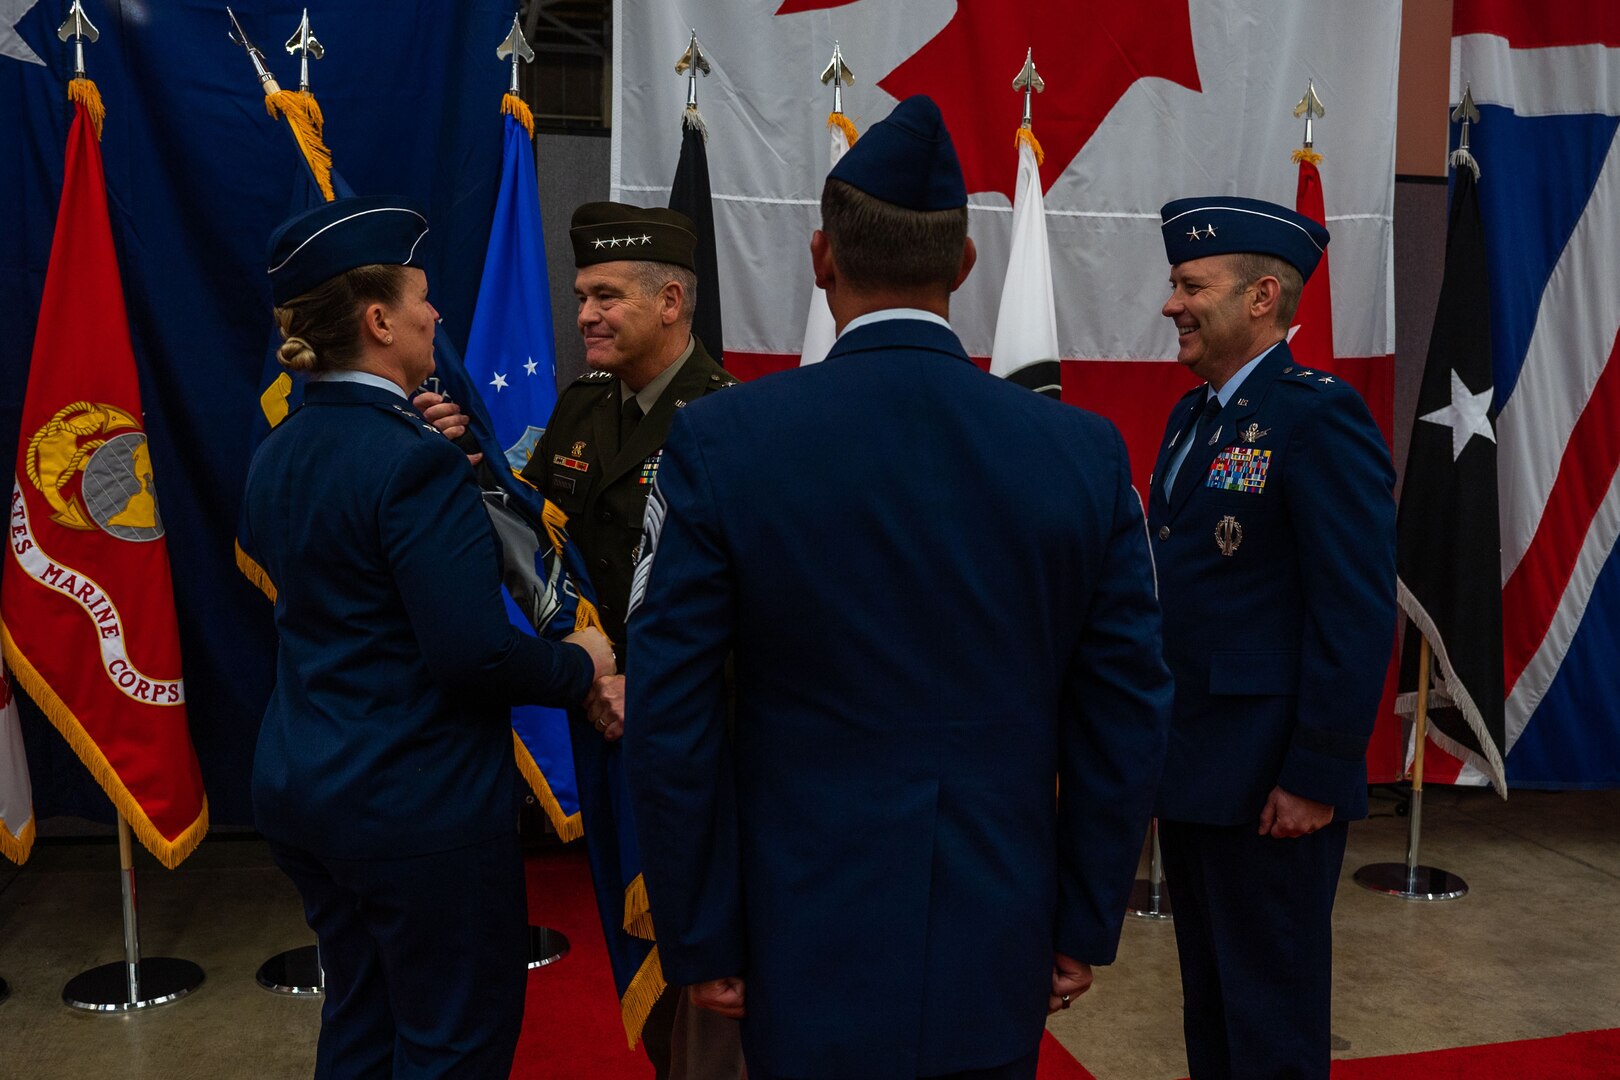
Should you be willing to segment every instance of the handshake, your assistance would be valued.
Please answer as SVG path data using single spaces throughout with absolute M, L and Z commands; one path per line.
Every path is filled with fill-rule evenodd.
M 605 741 L 614 741 L 622 737 L 624 714 L 624 677 L 618 674 L 610 640 L 597 628 L 587 628 L 568 635 L 563 641 L 581 646 L 591 656 L 595 671 L 592 687 L 583 703 L 587 717 Z

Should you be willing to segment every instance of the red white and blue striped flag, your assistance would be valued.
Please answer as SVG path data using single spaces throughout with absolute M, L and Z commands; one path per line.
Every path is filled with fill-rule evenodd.
M 1503 592 L 1506 772 L 1511 787 L 1599 787 L 1620 785 L 1620 694 L 1615 693 L 1614 657 L 1620 654 L 1620 560 L 1614 556 L 1620 525 L 1620 343 L 1620 112 L 1620 7 L 1581 0 L 1456 0 L 1453 19 L 1451 101 L 1469 86 L 1482 118 L 1471 144 L 1483 172 L 1480 192 L 1488 250 L 1501 525 L 1501 573 Z M 1479 770 L 1442 759 L 1428 763 L 1430 779 L 1482 783 Z

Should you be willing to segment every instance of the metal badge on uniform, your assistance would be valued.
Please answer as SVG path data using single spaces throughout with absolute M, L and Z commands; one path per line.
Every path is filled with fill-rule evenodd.
M 1240 435 L 1242 441 L 1247 444 L 1253 444 L 1257 442 L 1262 438 L 1269 434 L 1270 429 L 1261 429 L 1257 423 L 1250 423 L 1248 427 L 1241 430 Z
M 1243 538 L 1243 528 L 1233 515 L 1225 515 L 1216 525 L 1214 535 L 1221 554 L 1228 557 L 1233 556 Z
M 555 454 L 552 459 L 554 464 L 580 472 L 588 472 L 590 467 L 588 463 L 579 459 L 560 454 Z
M 583 441 L 576 441 L 572 444 L 571 451 L 571 455 L 576 458 L 582 457 L 587 444 Z
M 650 485 L 655 482 L 663 450 L 661 449 L 644 459 L 638 475 L 638 485 Z
M 1212 446 L 1218 445 L 1222 434 L 1224 430 L 1224 425 L 1218 425 L 1215 431 L 1209 438 L 1207 445 Z
M 1242 446 L 1235 446 L 1224 449 L 1211 465 L 1205 487 L 1255 494 L 1262 494 L 1264 490 L 1272 451 Z
M 677 408 L 684 408 L 687 404 L 686 400 L 678 398 L 674 400 L 674 406 Z

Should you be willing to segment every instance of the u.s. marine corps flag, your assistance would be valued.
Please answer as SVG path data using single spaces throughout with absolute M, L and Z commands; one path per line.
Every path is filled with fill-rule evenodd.
M 102 107 L 94 85 L 79 77 L 69 85 L 76 109 L 67 144 L 64 181 L 23 408 L 0 600 L 0 636 L 10 674 L 66 738 L 146 847 L 171 869 L 195 848 L 207 830 L 207 803 L 189 732 L 171 580 L 119 270 L 110 227 L 99 142 Z

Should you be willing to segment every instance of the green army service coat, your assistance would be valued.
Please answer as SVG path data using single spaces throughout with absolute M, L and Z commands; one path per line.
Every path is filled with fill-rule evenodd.
M 704 395 L 738 382 L 712 359 L 701 342 L 695 339 L 693 352 L 623 447 L 620 443 L 621 380 L 605 372 L 590 372 L 574 381 L 561 394 L 546 429 L 521 475 L 568 515 L 568 534 L 586 562 L 606 632 L 618 647 L 624 644 L 626 608 L 635 564 L 639 551 L 644 513 L 665 440 L 676 409 Z

